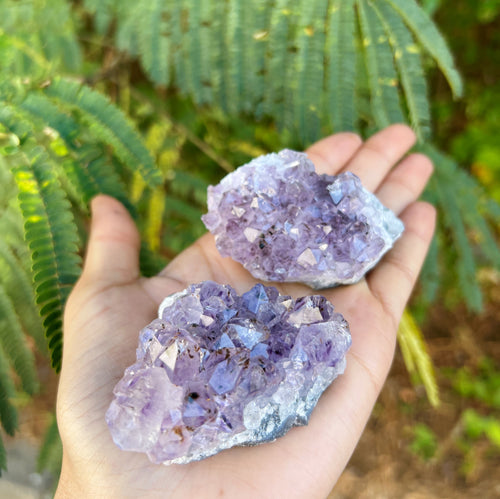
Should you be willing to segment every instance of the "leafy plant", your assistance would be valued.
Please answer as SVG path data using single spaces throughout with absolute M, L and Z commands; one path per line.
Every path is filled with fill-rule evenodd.
M 409 446 L 411 451 L 426 461 L 431 459 L 436 453 L 438 445 L 437 439 L 435 433 L 426 425 L 422 423 L 418 423 L 412 428 L 413 438 Z
M 484 457 L 499 455 L 500 447 L 500 415 L 498 411 L 500 407 L 500 372 L 492 359 L 487 357 L 481 359 L 475 371 L 466 367 L 458 369 L 446 369 L 445 373 L 451 381 L 453 390 L 468 401 L 468 407 L 462 411 L 455 429 L 452 433 L 453 442 L 462 454 L 461 472 L 467 477 L 474 473 L 479 463 L 478 451 L 483 448 Z
M 452 380 L 452 385 L 455 391 L 463 397 L 474 399 L 483 403 L 488 407 L 494 409 L 500 409 L 500 371 L 496 369 L 492 360 L 488 358 L 483 358 L 478 367 L 478 372 L 474 375 L 469 368 L 463 368 L 449 372 L 449 375 Z

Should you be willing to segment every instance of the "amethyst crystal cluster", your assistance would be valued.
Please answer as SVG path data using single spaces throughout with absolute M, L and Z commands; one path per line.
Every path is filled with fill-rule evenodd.
M 202 217 L 207 228 L 214 234 L 219 252 L 243 264 L 256 278 L 269 281 L 303 282 L 316 289 L 357 282 L 371 268 L 375 265 L 405 229 L 402 222 L 373 195 L 362 186 L 359 178 L 348 171 L 337 176 L 318 175 L 306 154 L 284 149 L 279 153 L 259 157 L 228 175 L 217 186 L 208 188 L 208 213 Z
M 114 398 L 105 416 L 113 438 L 122 449 L 145 452 L 154 463 L 185 463 L 207 457 L 232 446 L 254 444 L 275 439 L 296 425 L 306 424 L 322 392 L 344 370 L 346 353 L 351 342 L 347 323 L 326 299 L 320 296 L 303 297 L 297 300 L 279 294 L 275 288 L 258 285 L 240 297 L 231 287 L 206 281 L 166 298 L 160 307 L 159 317 L 141 331 L 136 364 L 126 369 L 124 376 L 114 389 Z M 312 163 L 305 154 L 284 149 L 279 153 L 260 157 L 225 177 L 218 186 L 208 188 L 208 212 L 202 220 L 215 237 L 220 253 L 240 262 L 258 279 L 303 282 L 317 289 L 358 281 L 394 243 L 404 229 L 402 222 L 363 187 L 356 176 L 347 172 L 334 177 L 316 174 Z
M 231 287 L 207 281 L 166 298 L 160 307 L 159 317 L 143 329 L 140 336 L 136 363 L 126 369 L 124 376 L 114 389 L 114 399 L 105 416 L 114 440 L 122 449 L 145 452 L 154 463 L 185 463 L 203 458 L 235 445 L 252 444 L 275 439 L 295 425 L 305 424 L 320 395 L 336 376 L 344 371 L 346 352 L 351 342 L 347 323 L 326 299 L 320 296 L 311 296 L 298 299 L 280 295 L 275 288 L 257 285 L 240 297 Z

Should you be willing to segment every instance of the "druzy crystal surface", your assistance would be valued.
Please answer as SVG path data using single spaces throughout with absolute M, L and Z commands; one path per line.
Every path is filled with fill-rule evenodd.
M 362 186 L 358 177 L 348 171 L 335 176 L 319 175 L 305 153 L 284 150 L 279 153 L 260 156 L 226 176 L 217 186 L 210 186 L 208 190 L 208 213 L 201 218 L 206 226 L 215 236 L 217 247 L 222 256 L 228 256 L 244 265 L 256 278 L 269 281 L 282 281 L 303 282 L 316 289 L 357 282 L 370 269 L 375 265 L 404 230 L 403 223 L 371 193 Z
M 352 342 L 347 323 L 323 296 L 309 296 L 296 300 L 279 294 L 275 288 L 257 285 L 241 297 L 229 286 L 206 281 L 166 298 L 160 307 L 159 317 L 140 332 L 136 363 L 128 368 L 114 390 L 114 398 L 106 414 L 106 419 L 115 442 L 121 449 L 145 452 L 154 463 L 184 463 L 204 458 L 235 445 L 250 445 L 278 438 L 293 426 L 306 424 L 310 414 L 322 392 L 345 368 L 345 353 Z

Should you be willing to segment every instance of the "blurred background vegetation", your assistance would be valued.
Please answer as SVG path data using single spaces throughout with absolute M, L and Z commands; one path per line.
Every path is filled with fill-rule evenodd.
M 500 0 L 441 0 L 306 0 L 204 1 L 146 0 L 0 0 L 0 323 L 0 419 L 7 444 L 18 428 L 42 442 L 38 466 L 57 477 L 62 451 L 53 414 L 57 377 L 62 349 L 61 315 L 66 298 L 79 274 L 87 232 L 89 199 L 100 191 L 121 199 L 136 219 L 143 236 L 142 269 L 146 275 L 153 273 L 204 232 L 199 216 L 205 211 L 206 187 L 256 155 L 289 147 L 301 149 L 331 131 L 356 130 L 365 137 L 391 122 L 408 121 L 420 138 L 417 148 L 433 158 L 437 172 L 424 196 L 440 208 L 438 231 L 410 310 L 405 314 L 394 369 L 356 454 L 332 497 L 377 497 L 377 485 L 390 497 L 402 497 L 413 491 L 429 497 L 460 497 L 461 490 L 481 498 L 500 494 L 492 472 L 500 465 L 500 379 L 499 304 L 500 143 L 497 138 L 500 122 Z M 0 440 L 0 469 L 8 465 L 5 448 Z M 405 490 L 396 488 L 404 480 Z

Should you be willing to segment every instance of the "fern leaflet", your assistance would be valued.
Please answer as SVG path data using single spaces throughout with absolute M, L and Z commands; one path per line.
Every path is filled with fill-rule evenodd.
M 170 59 L 172 50 L 168 24 L 166 20 L 169 15 L 166 3 L 162 0 L 152 0 L 145 3 L 143 8 L 138 10 L 139 17 L 136 22 L 139 24 L 138 31 L 138 38 L 139 48 L 143 56 L 141 60 L 144 67 L 154 82 L 160 85 L 167 86 L 170 82 Z
M 324 24 L 328 3 L 324 0 L 304 0 L 301 4 L 301 17 L 296 38 L 297 48 L 294 71 L 297 79 L 297 91 L 293 102 L 294 118 L 294 124 L 301 136 L 302 143 L 307 144 L 320 138 L 320 116 L 323 81 L 324 63 L 323 55 L 325 42 Z
M 33 337 L 40 351 L 44 350 L 43 332 L 41 328 L 40 318 L 34 313 L 35 299 L 33 290 L 30 279 L 25 271 L 24 262 L 19 261 L 14 255 L 10 248 L 0 240 L 0 269 L 2 269 L 2 280 L 9 296 L 13 304 L 15 304 L 17 310 L 23 311 L 17 314 L 25 332 Z M 6 269 L 2 263 L 6 264 Z
M 415 0 L 385 0 L 396 10 L 413 32 L 415 36 L 429 53 L 436 61 L 441 70 L 446 77 L 455 97 L 460 97 L 463 92 L 462 82 L 459 74 L 455 68 L 453 58 L 447 46 L 445 41 L 432 21 L 424 10 L 417 4 Z
M 413 41 L 408 31 L 400 19 L 389 5 L 383 2 L 371 2 L 377 13 L 392 47 L 397 68 L 398 68 L 411 122 L 418 137 L 421 141 L 430 135 L 430 111 L 427 96 L 427 86 L 423 71 L 418 47 Z
M 17 428 L 18 426 L 18 415 L 15 407 L 11 404 L 11 400 L 15 395 L 15 387 L 9 372 L 9 362 L 1 344 L 0 345 L 0 421 L 6 433 L 12 436 Z M 0 324 L 1 330 L 5 330 L 5 319 Z M 6 469 L 4 464 L 0 458 L 0 469 Z
M 333 0 L 330 6 L 328 21 L 328 32 L 326 42 L 326 51 L 327 59 L 325 100 L 333 130 L 337 132 L 347 130 L 354 130 L 356 118 L 354 105 L 355 97 L 356 52 L 354 43 L 355 37 L 355 23 L 354 0 Z
M 357 3 L 360 21 L 362 40 L 365 50 L 365 60 L 368 74 L 372 106 L 372 112 L 377 126 L 381 128 L 385 127 L 392 123 L 396 123 L 404 121 L 399 102 L 398 79 L 395 71 L 389 42 L 384 33 L 383 28 L 372 6 L 365 0 L 358 0 Z
M 45 152 L 39 147 L 31 147 L 27 144 L 23 147 L 24 157 L 13 170 L 15 180 L 18 186 L 20 207 L 25 221 L 25 236 L 31 252 L 32 267 L 36 289 L 36 302 L 40 306 L 53 366 L 58 371 L 60 367 L 62 348 L 62 310 L 70 290 L 80 274 L 80 258 L 78 254 L 78 237 L 69 204 Z
M 131 121 L 103 95 L 96 92 L 76 82 L 62 79 L 55 79 L 45 90 L 47 95 L 81 113 L 84 120 L 97 136 L 113 147 L 118 158 L 133 171 L 137 169 L 141 172 L 148 185 L 155 186 L 161 183 L 161 175 L 155 167 L 152 157 L 143 144 Z
M 0 287 L 0 314 L 9 326 L 3 328 L 0 338 L 0 343 L 4 352 L 10 360 L 15 371 L 19 376 L 23 388 L 27 393 L 32 394 L 38 390 L 38 385 L 34 357 L 25 340 L 21 323 L 11 300 L 2 287 Z
M 55 415 L 52 415 L 52 417 L 48 427 L 45 433 L 43 441 L 41 445 L 37 461 L 37 468 L 39 472 L 48 471 L 57 476 L 60 472 L 62 461 L 62 443 L 59 435 L 57 423 Z

